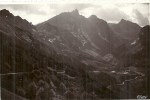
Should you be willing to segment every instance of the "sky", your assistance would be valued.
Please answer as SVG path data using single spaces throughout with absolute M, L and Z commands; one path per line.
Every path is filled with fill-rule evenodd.
M 90 3 L 86 4 L 87 3 L 82 4 L 78 3 L 79 4 L 0 4 L 0 10 L 2 9 L 6 9 L 8 10 L 16 16 L 18 16 L 18 15 L 24 19 L 28 20 L 28 21 L 33 23 L 35 25 L 37 24 L 45 21 L 63 12 L 70 12 L 74 10 L 74 9 L 78 9 L 79 10 L 79 14 L 84 16 L 87 17 L 92 16 L 90 15 L 95 15 L 99 18 L 105 20 L 109 23 L 117 23 L 122 19 L 128 20 L 138 24 L 141 26 L 144 26 L 149 24 L 150 20 L 150 8 L 148 3 L 108 3 L 104 3 L 94 4 Z

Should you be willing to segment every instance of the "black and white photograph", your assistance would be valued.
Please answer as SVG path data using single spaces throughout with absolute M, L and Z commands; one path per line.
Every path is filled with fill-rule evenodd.
M 108 100 L 112 99 L 115 100 L 138 99 L 142 100 L 146 99 L 150 99 L 150 23 L 150 2 L 92 2 L 66 3 L 68 2 L 61 3 L 57 2 L 57 3 L 44 2 L 40 3 L 27 2 L 21 3 L 0 3 L 0 100 Z

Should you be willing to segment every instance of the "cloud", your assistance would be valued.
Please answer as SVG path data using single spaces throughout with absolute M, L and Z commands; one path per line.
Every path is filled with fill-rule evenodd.
M 135 13 L 135 16 L 138 22 L 141 26 L 148 25 L 149 23 L 149 22 L 148 18 L 143 16 L 138 10 L 134 10 L 133 13 Z
M 47 20 L 55 15 L 55 12 L 54 14 L 52 9 L 50 9 L 49 5 L 45 4 L 40 5 L 38 4 L 9 4 L 7 5 L 0 5 L 0 10 L 2 9 L 6 9 L 8 10 L 16 16 L 19 16 L 23 18 L 24 19 L 28 20 L 28 21 L 33 23 L 34 24 L 35 24 L 46 21 Z
M 7 9 L 12 13 L 15 15 L 18 15 L 25 19 L 26 19 L 34 24 L 40 23 L 49 19 L 63 12 L 69 12 L 75 9 L 78 9 L 80 14 L 86 17 L 88 17 L 92 15 L 95 15 L 102 19 L 103 19 L 109 22 L 118 22 L 122 19 L 124 19 L 132 21 L 141 25 L 147 24 L 146 21 L 147 20 L 146 17 L 148 18 L 150 14 L 148 9 L 150 9 L 148 4 L 127 3 L 123 3 L 119 4 L 120 3 L 114 4 L 107 3 L 97 4 L 93 3 L 87 4 L 89 3 L 81 4 L 82 3 L 76 4 L 57 4 L 53 3 L 55 4 L 12 4 L 4 5 L 0 4 L 0 9 Z M 135 11 L 136 10 L 138 11 Z
M 12 4 L 10 5 L 1 5 L 1 8 L 6 8 L 10 9 L 14 11 L 20 11 L 24 12 L 28 14 L 46 14 L 46 12 L 42 9 L 42 5 L 40 9 L 39 5 L 27 4 Z
M 93 7 L 93 4 L 50 4 L 49 7 L 49 9 L 52 9 L 54 14 L 56 15 L 61 13 L 64 12 L 70 12 L 76 9 L 79 9 L 77 10 L 81 11 L 87 8 L 92 7 Z
M 101 9 L 100 9 L 97 14 L 99 17 L 108 21 L 115 21 L 113 22 L 117 21 L 120 21 L 122 19 L 129 19 L 129 16 L 122 11 L 117 8 L 110 8 L 104 9 L 105 8 Z
M 92 6 L 84 9 L 80 11 L 82 15 L 86 16 L 87 17 L 91 16 L 92 15 L 96 15 L 100 18 L 105 20 L 109 22 L 117 22 L 121 20 L 122 19 L 130 19 L 130 16 L 129 16 L 114 5 L 110 5 L 106 4 L 108 5 L 97 6 L 99 5 L 95 6 Z

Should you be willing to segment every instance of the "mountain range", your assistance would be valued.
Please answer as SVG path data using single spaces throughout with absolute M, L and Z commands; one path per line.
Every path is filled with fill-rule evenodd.
M 1 76 L 1 87 L 10 91 L 11 92 L 28 99 L 45 100 L 53 99 L 60 100 L 68 98 L 72 99 L 77 98 L 77 100 L 89 99 L 108 98 L 136 98 L 137 93 L 143 93 L 143 91 L 139 92 L 135 92 L 133 89 L 133 95 L 128 96 L 124 86 L 123 90 L 114 85 L 125 80 L 124 77 L 134 78 L 140 76 L 141 74 L 135 72 L 135 70 L 130 70 L 129 74 L 127 76 L 123 73 L 119 74 L 119 72 L 127 71 L 125 67 L 131 67 L 131 63 L 128 62 L 130 55 L 140 50 L 141 46 L 139 42 L 137 42 L 139 37 L 139 33 L 142 28 L 138 24 L 122 19 L 118 24 L 108 23 L 104 20 L 99 18 L 95 15 L 91 15 L 91 16 L 87 18 L 79 14 L 79 12 L 76 8 L 73 12 L 64 12 L 44 22 L 40 23 L 36 25 L 33 25 L 26 20 L 18 16 L 15 16 L 7 10 L 5 9 L 0 11 L 0 35 Z M 118 95 L 120 90 L 124 95 Z M 7 97 L 2 95 L 2 99 Z M 113 74 L 114 71 L 117 74 Z M 130 73 L 134 73 L 134 75 L 130 74 Z

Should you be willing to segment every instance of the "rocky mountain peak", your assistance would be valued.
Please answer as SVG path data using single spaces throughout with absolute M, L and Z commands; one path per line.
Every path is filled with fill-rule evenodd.
M 128 25 L 135 26 L 140 28 L 140 26 L 139 25 L 128 20 L 122 19 L 121 20 L 118 24 L 126 25 L 124 24 Z M 129 27 L 131 26 L 127 26 Z
M 11 30 L 10 26 L 11 27 L 15 27 L 14 26 L 18 28 L 26 30 L 31 32 L 33 30 L 31 29 L 35 27 L 32 25 L 33 24 L 29 22 L 25 19 L 23 19 L 19 16 L 15 16 L 9 11 L 5 9 L 1 10 L 0 11 L 0 23 L 3 23 L 1 24 L 3 28 L 4 29 L 8 31 L 12 31 Z M 10 27 L 8 28 L 7 26 L 9 25 Z
M 71 12 L 73 15 L 79 15 L 79 11 L 76 9 Z
M 9 10 L 4 9 L 2 10 L 0 10 L 0 15 L 6 17 L 13 17 L 13 14 L 8 11 Z
M 126 23 L 128 21 L 124 19 L 121 19 L 119 23 L 121 24 L 122 23 Z
M 88 18 L 91 19 L 98 19 L 96 15 L 92 15 Z
M 91 15 L 88 19 L 92 21 L 97 23 L 101 23 L 102 25 L 106 25 L 107 23 L 105 20 L 101 19 L 100 19 L 95 15 Z

